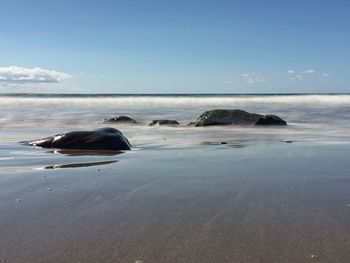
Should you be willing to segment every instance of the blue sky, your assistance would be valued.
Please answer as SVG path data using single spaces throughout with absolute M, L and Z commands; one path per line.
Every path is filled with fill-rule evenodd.
M 260 93 L 287 92 L 350 92 L 350 1 L 233 1 L 169 1 L 165 0 L 91 1 L 35 1 L 1 0 L 0 5 L 0 92 L 62 92 L 85 93 Z

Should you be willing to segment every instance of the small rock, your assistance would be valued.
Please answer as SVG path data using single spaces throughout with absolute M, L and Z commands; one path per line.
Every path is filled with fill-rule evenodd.
M 150 124 L 149 122 L 149 126 L 167 125 L 179 125 L 179 122 L 175 120 L 159 119 L 161 120 L 153 120 Z
M 279 117 L 275 115 L 267 115 L 260 117 L 255 124 L 256 125 L 265 125 L 263 126 L 270 125 L 279 125 L 283 126 L 287 125 L 286 121 L 285 121 Z
M 16 199 L 17 202 L 22 202 L 22 199 Z
M 47 188 L 48 191 L 52 191 L 54 189 L 50 188 Z
M 138 122 L 130 117 L 126 116 L 118 116 L 120 117 L 116 117 L 108 119 L 104 119 L 104 122 L 113 123 L 128 123 L 135 124 Z

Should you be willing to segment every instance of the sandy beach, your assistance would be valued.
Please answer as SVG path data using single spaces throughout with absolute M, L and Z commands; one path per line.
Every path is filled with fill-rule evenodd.
M 109 156 L 101 156 L 95 159 L 115 162 L 109 164 L 75 168 L 37 169 L 24 173 L 1 173 L 0 216 L 1 227 L 0 250 L 0 262 L 136 262 L 140 260 L 144 262 L 346 262 L 350 260 L 350 196 L 349 165 L 346 161 L 350 152 L 349 147 L 298 143 L 275 142 L 271 143 L 251 142 L 248 146 L 240 148 L 227 145 L 215 145 L 176 149 L 148 150 Z M 74 161 L 70 155 L 58 159 L 50 158 L 50 163 L 56 165 Z M 51 154 L 38 150 L 45 155 Z M 43 168 L 47 165 L 43 159 Z

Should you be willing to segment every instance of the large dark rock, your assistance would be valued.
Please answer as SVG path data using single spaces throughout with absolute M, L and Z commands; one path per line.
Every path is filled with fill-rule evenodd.
M 118 116 L 120 117 L 116 117 L 108 119 L 104 119 L 104 122 L 113 123 L 126 123 L 135 124 L 138 122 L 130 117 L 126 116 Z
M 242 110 L 236 109 L 232 110 L 219 109 L 215 110 L 210 110 L 203 113 L 198 117 L 195 123 L 196 127 L 202 126 L 221 125 L 230 125 L 234 124 L 239 125 L 247 125 L 254 124 L 262 115 L 247 112 Z
M 93 131 L 76 131 L 63 134 L 59 134 L 46 138 L 33 141 L 28 143 L 29 145 L 47 148 L 73 149 L 96 150 L 130 150 L 131 146 L 128 140 L 119 130 L 112 128 L 103 128 Z
M 154 120 L 148 125 L 150 126 L 165 125 L 179 125 L 179 122 L 175 120 L 166 120 L 162 119 L 160 120 Z
M 277 116 L 271 115 L 267 115 L 265 116 L 260 114 L 245 112 L 247 111 L 236 109 L 231 110 L 225 109 L 215 109 L 217 110 L 212 110 L 204 112 L 199 116 L 195 122 L 196 127 L 204 126 L 219 125 L 279 125 L 286 125 L 286 122 Z

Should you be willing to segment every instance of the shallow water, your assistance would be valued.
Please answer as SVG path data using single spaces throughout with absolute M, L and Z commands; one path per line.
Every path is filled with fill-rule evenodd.
M 227 143 L 227 147 L 245 147 L 255 143 L 290 142 L 316 142 L 320 144 L 350 144 L 350 95 L 345 94 L 333 95 L 322 95 L 318 94 L 308 95 L 175 95 L 171 96 L 159 95 L 34 95 L 27 94 L 9 95 L 3 94 L 0 98 L 0 107 L 1 111 L 0 122 L 1 145 L 0 154 L 1 170 L 11 169 L 16 170 L 18 166 L 25 167 L 36 160 L 51 158 L 64 158 L 67 154 L 62 156 L 44 154 L 48 151 L 32 148 L 23 147 L 17 142 L 36 139 L 75 130 L 90 130 L 108 126 L 120 129 L 130 141 L 134 150 L 193 147 L 201 145 Z M 275 114 L 280 116 L 288 122 L 288 127 L 244 127 L 238 126 L 204 127 L 195 128 L 187 125 L 190 121 L 194 121 L 203 111 L 217 108 L 238 108 L 253 112 L 264 114 Z M 119 124 L 103 123 L 103 119 L 121 115 L 127 115 L 137 120 L 139 124 Z M 176 119 L 182 124 L 177 127 L 151 127 L 147 125 L 154 119 Z M 93 154 L 88 157 L 80 156 L 79 162 L 94 161 L 99 162 L 109 160 Z
M 134 145 L 153 143 L 164 133 L 169 134 L 169 137 L 175 137 L 179 134 L 183 134 L 183 138 L 170 142 L 174 144 L 190 143 L 199 136 L 210 137 L 211 133 L 217 135 L 231 135 L 235 134 L 239 137 L 246 133 L 254 137 L 275 135 L 284 136 L 294 135 L 302 137 L 348 137 L 350 128 L 350 95 L 258 95 L 188 95 L 166 96 L 100 95 L 25 95 L 0 95 L 0 106 L 1 112 L 0 121 L 1 133 L 3 142 L 9 141 L 13 142 L 30 138 L 37 135 L 64 132 L 71 130 L 91 129 L 107 125 L 102 123 L 103 119 L 123 115 L 128 115 L 140 122 L 138 126 L 118 125 L 121 130 L 128 134 L 135 141 Z M 214 128 L 202 130 L 185 127 L 187 123 L 194 120 L 204 111 L 219 108 L 239 108 L 247 111 L 265 114 L 275 114 L 280 116 L 288 122 L 289 126 L 283 129 L 265 129 L 234 127 Z M 154 119 L 164 119 L 177 119 L 182 125 L 176 128 L 168 128 L 154 129 L 146 125 Z M 107 126 L 116 126 L 111 123 Z

